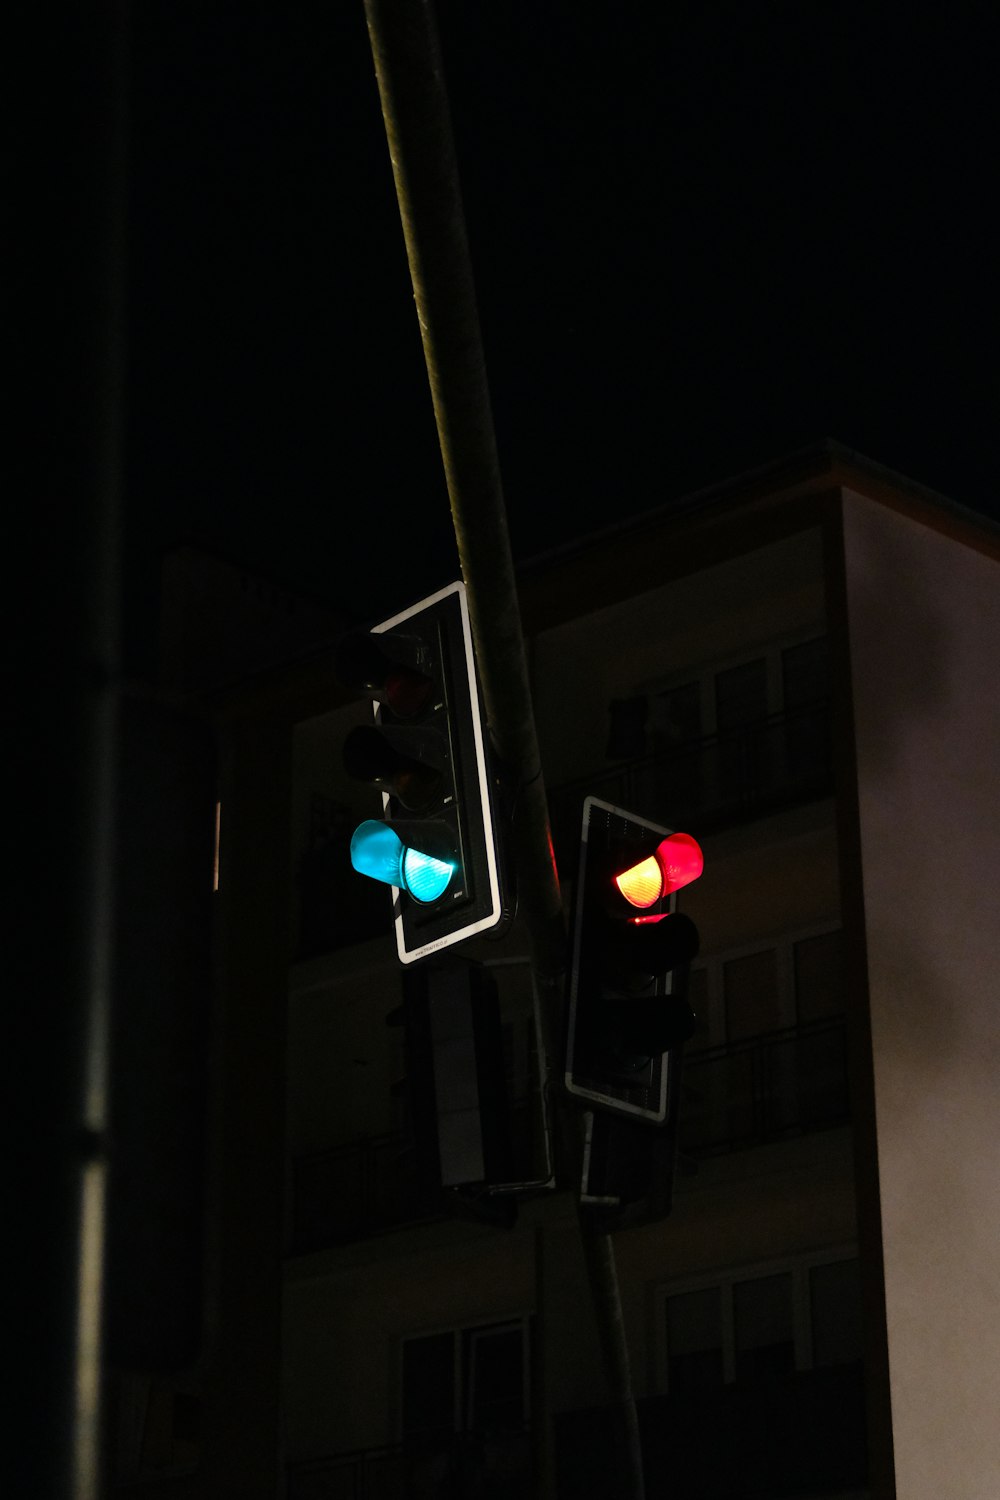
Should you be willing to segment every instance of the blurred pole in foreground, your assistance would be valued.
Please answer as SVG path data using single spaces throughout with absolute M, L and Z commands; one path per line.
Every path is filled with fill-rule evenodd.
M 89 8 L 42 12 L 23 60 L 24 105 L 15 135 L 18 203 L 8 291 L 25 348 L 14 381 L 30 408 L 10 427 L 6 447 L 16 471 L 9 498 L 28 543 L 7 554 L 16 629 L 4 631 L 7 677 L 5 740 L 12 764 L 8 789 L 9 909 L 17 935 L 8 1001 L 14 1028 L 7 1047 L 13 1094 L 15 1188 L 8 1222 L 15 1263 L 7 1284 L 13 1444 L 4 1469 L 6 1493 L 56 1500 L 96 1500 L 100 1485 L 101 1298 L 107 1166 L 107 1075 L 112 903 L 114 751 L 119 685 L 119 548 L 123 455 L 127 16 L 118 0 Z

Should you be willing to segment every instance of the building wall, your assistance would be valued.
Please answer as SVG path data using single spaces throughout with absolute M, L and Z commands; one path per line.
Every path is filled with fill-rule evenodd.
M 618 1234 L 616 1252 L 636 1392 L 640 1397 L 664 1391 L 665 1336 L 661 1295 L 684 1281 L 744 1267 L 749 1273 L 762 1264 L 836 1246 L 853 1247 L 856 1233 L 850 1130 L 844 1128 L 703 1162 L 695 1175 L 678 1175 L 670 1219 Z
M 386 1027 L 386 1016 L 402 1003 L 399 970 L 392 960 L 373 963 L 373 955 L 383 956 L 384 943 L 369 943 L 344 951 L 343 961 L 335 970 L 323 959 L 295 967 L 290 995 L 288 1061 L 288 1147 L 292 1155 L 321 1150 L 364 1136 L 375 1137 L 389 1134 L 398 1124 L 391 1110 L 391 1086 L 402 1074 L 402 1032 Z M 388 928 L 390 904 L 387 892 L 385 903 Z
M 1000 1195 L 995 1146 L 1000 1136 L 1000 1026 L 997 1016 L 1000 923 L 997 919 L 997 752 L 999 744 L 1000 574 L 991 558 L 888 508 L 849 493 L 843 502 L 847 603 L 856 741 L 864 919 L 866 934 L 888 1354 L 897 1494 L 907 1500 L 977 1500 L 1000 1489 Z
M 405 1336 L 535 1313 L 550 1412 L 601 1406 L 607 1394 L 571 1194 L 523 1204 L 517 1227 L 505 1233 L 451 1223 L 409 1229 L 290 1262 L 285 1297 L 285 1402 L 288 1456 L 297 1459 L 390 1443 L 398 1438 L 400 1342 Z M 547 782 L 552 785 L 603 766 L 610 698 L 655 690 L 678 673 L 700 672 L 825 629 L 820 536 L 815 528 L 548 631 L 532 643 L 535 696 Z M 673 1217 L 616 1236 L 624 1311 L 636 1390 L 641 1396 L 662 1390 L 662 1291 L 684 1277 L 853 1242 L 856 1229 L 849 1129 L 843 1129 L 713 1161 L 677 1183 Z M 386 940 L 294 966 L 289 1041 L 289 1145 L 304 1152 L 390 1128 L 385 1110 L 391 1067 L 383 1015 L 398 999 L 398 977 Z M 832 802 L 827 798 L 710 835 L 704 842 L 712 878 L 686 893 L 685 906 L 701 929 L 704 955 L 725 954 L 839 920 L 838 866 Z M 343 714 L 301 725 L 297 734 L 296 847 L 301 847 L 307 822 L 307 783 L 335 798 L 347 796 L 331 763 L 344 728 Z M 501 946 L 504 955 L 524 946 L 518 930 Z M 481 942 L 475 956 L 488 960 L 500 951 Z
M 525 1225 L 507 1234 L 472 1225 L 447 1223 L 400 1232 L 300 1263 L 286 1283 L 284 1365 L 287 1452 L 296 1459 L 386 1445 L 399 1440 L 401 1340 L 406 1336 L 432 1333 L 479 1323 L 517 1318 L 535 1311 L 534 1237 Z
M 801 631 L 822 629 L 823 603 L 821 539 L 818 529 L 809 529 L 741 557 L 685 577 L 673 577 L 656 588 L 569 621 L 536 637 L 531 648 L 534 705 L 547 785 L 552 787 L 594 770 L 602 762 L 608 734 L 608 705 L 611 700 L 664 687 L 681 672 L 687 676 L 754 653 L 755 648 Z M 676 566 L 676 557 L 665 558 L 665 573 Z

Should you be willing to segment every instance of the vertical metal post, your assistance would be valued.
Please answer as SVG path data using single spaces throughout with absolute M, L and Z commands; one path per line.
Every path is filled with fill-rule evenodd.
M 39 34 L 22 50 L 30 107 L 15 138 L 27 151 L 20 164 L 28 206 L 14 220 L 25 262 L 23 280 L 13 271 L 15 311 L 24 318 L 29 367 L 42 372 L 40 385 L 17 373 L 18 387 L 41 399 L 23 424 L 11 424 L 7 442 L 21 456 L 23 479 L 9 496 L 28 539 L 9 560 L 12 586 L 21 591 L 20 629 L 3 641 L 7 664 L 5 747 L 12 757 L 10 814 L 26 816 L 23 838 L 8 830 L 10 905 L 25 966 L 8 976 L 15 1170 L 25 1173 L 24 1195 L 14 1188 L 8 1245 L 16 1262 L 7 1279 L 6 1348 L 14 1376 L 6 1412 L 15 1439 L 3 1469 L 8 1493 L 54 1500 L 96 1500 L 100 1486 L 101 1316 L 106 1182 L 107 1075 L 112 927 L 113 806 L 119 642 L 118 621 L 123 402 L 126 10 L 112 3 L 40 16 Z

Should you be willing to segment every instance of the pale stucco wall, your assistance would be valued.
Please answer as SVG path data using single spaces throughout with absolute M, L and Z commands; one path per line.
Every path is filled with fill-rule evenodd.
M 900 1500 L 978 1500 L 1000 1493 L 1000 1066 L 1000 904 L 997 897 L 1000 856 L 1000 570 L 990 558 L 881 505 L 848 494 L 844 508 L 847 599 L 857 745 L 863 894 L 866 928 L 890 1382 L 897 1490 Z

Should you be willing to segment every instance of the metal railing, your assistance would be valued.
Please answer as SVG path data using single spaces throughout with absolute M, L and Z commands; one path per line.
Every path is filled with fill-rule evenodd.
M 672 1395 L 648 1395 L 637 1402 L 648 1497 L 668 1495 L 676 1500 L 744 1500 L 748 1496 L 842 1500 L 867 1495 L 868 1468 L 863 1365 L 856 1362 Z M 555 1419 L 559 1498 L 616 1494 L 616 1410 L 607 1408 L 559 1413 Z
M 403 1224 L 435 1218 L 442 1213 L 440 1188 L 422 1172 L 415 1147 L 402 1134 L 359 1139 L 319 1152 L 298 1157 L 292 1164 L 292 1253 L 301 1254 L 390 1230 Z
M 679 1147 L 689 1157 L 722 1153 L 744 1146 L 804 1134 L 845 1122 L 849 1114 L 845 1018 L 841 1016 L 686 1054 L 682 1070 Z
M 579 811 L 584 795 L 594 795 L 614 805 L 641 809 L 645 817 L 676 827 L 693 820 L 700 829 L 736 822 L 781 806 L 829 794 L 832 790 L 830 707 L 825 699 L 801 709 L 781 712 L 739 728 L 696 739 L 672 749 L 592 773 L 550 791 L 554 841 L 558 849 L 572 850 L 579 838 Z
M 407 1135 L 395 1134 L 372 1138 L 361 1138 L 318 1152 L 297 1157 L 292 1164 L 292 1197 L 291 1254 L 299 1255 L 383 1233 L 406 1225 L 443 1218 L 448 1212 L 434 1163 L 424 1160 Z M 528 1181 L 537 1144 L 538 1112 L 522 1099 L 510 1107 L 508 1120 L 517 1171 Z
M 447 1496 L 449 1500 L 478 1500 L 487 1495 L 496 1500 L 522 1500 L 531 1493 L 531 1461 L 530 1434 L 524 1430 L 494 1434 L 464 1433 L 422 1438 L 399 1446 L 361 1450 L 295 1463 L 288 1468 L 287 1500 L 406 1500 L 410 1497 Z
M 845 1018 L 839 1016 L 706 1049 L 688 1051 L 683 1062 L 678 1146 L 683 1156 L 698 1157 L 721 1154 L 751 1145 L 809 1133 L 844 1123 L 849 1115 Z M 291 1254 L 304 1254 L 444 1216 L 447 1211 L 439 1185 L 421 1163 L 414 1146 L 402 1135 L 358 1139 L 293 1161 Z
M 293 1464 L 288 1469 L 287 1500 L 396 1500 L 406 1494 L 405 1458 L 401 1447 L 358 1450 Z

